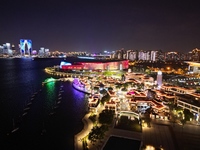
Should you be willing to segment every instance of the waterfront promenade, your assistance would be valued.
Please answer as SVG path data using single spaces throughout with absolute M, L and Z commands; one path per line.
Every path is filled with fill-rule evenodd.
M 142 138 L 142 133 L 130 131 L 118 129 L 114 128 L 114 122 L 113 125 L 110 126 L 108 131 L 105 134 L 105 138 L 103 140 L 99 141 L 94 144 L 91 144 L 89 140 L 88 143 L 89 150 L 92 150 L 103 149 L 103 148 L 108 140 L 110 136 L 115 136 L 127 138 L 131 139 L 140 140 L 141 142 Z M 93 124 L 89 118 L 90 114 L 89 112 L 88 114 L 86 114 L 82 120 L 84 124 L 84 126 L 83 130 L 74 136 L 74 144 L 75 150 L 82 150 L 83 148 L 83 146 L 82 139 L 88 135 L 93 127 Z
M 174 150 L 191 149 L 191 148 L 195 150 L 199 148 L 200 138 L 200 127 L 193 124 L 185 124 L 183 128 L 180 125 L 176 124 L 175 127 L 168 121 L 163 120 L 153 119 L 152 121 L 151 128 L 143 127 L 143 132 L 141 133 L 135 133 L 131 131 L 130 131 L 115 129 L 114 126 L 109 127 L 109 131 L 106 132 L 105 138 L 101 141 L 96 142 L 94 145 L 89 142 L 91 141 L 87 141 L 88 146 L 90 150 L 103 149 L 109 137 L 113 135 L 128 138 L 140 140 L 142 141 L 142 145 L 150 145 L 157 148 L 161 148 L 161 147 L 165 150 Z M 89 119 L 90 113 L 87 113 L 82 120 L 84 124 L 84 128 L 81 132 L 74 136 L 74 144 L 75 150 L 79 150 L 83 149 L 83 144 L 82 139 L 86 137 L 90 132 L 93 127 L 93 122 Z M 99 109 L 97 115 L 100 111 Z
M 83 138 L 85 138 L 89 133 L 93 127 L 93 123 L 92 122 L 89 118 L 89 117 L 91 114 L 92 113 L 87 113 L 89 114 L 86 114 L 82 120 L 84 124 L 84 126 L 81 132 L 80 132 L 74 136 L 74 144 L 75 150 L 82 150 L 83 148 L 83 141 L 82 143 Z
M 193 150 L 197 150 L 199 149 L 200 137 L 200 126 L 193 124 L 186 124 L 183 128 L 179 124 L 175 124 L 175 127 L 170 121 L 166 121 L 155 119 L 154 120 L 153 118 L 150 129 L 149 127 L 143 127 L 143 129 L 142 133 L 118 129 L 114 128 L 114 123 L 110 126 L 108 131 L 105 134 L 105 138 L 101 141 L 96 142 L 93 146 L 88 140 L 88 146 L 90 150 L 104 149 L 103 148 L 111 135 L 113 136 L 124 137 L 126 138 L 139 140 L 143 143 L 140 145 L 152 146 L 158 148 L 162 148 L 165 150 L 183 150 L 181 149 L 189 150 L 191 147 Z M 83 120 L 84 126 L 83 130 L 74 137 L 74 144 L 75 150 L 82 150 L 83 148 L 82 141 L 81 139 L 88 135 L 91 130 L 93 126 L 93 124 L 89 118 L 90 113 L 89 113 L 84 116 Z

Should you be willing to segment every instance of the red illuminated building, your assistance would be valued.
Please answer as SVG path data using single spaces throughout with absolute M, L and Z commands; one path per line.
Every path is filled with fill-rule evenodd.
M 73 64 L 65 62 L 62 61 L 60 65 L 60 69 L 67 70 L 119 70 L 128 69 L 128 60 L 121 60 L 117 61 L 119 60 L 111 61 L 102 61 L 94 60 L 96 61 L 88 62 L 76 62 Z

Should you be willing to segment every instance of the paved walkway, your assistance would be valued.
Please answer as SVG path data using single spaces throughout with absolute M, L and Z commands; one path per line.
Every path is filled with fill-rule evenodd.
M 177 147 L 176 149 L 174 138 L 171 138 L 175 135 L 172 135 L 172 133 L 170 129 L 171 126 L 167 125 L 156 124 L 152 124 L 151 127 L 152 128 L 143 128 L 143 140 L 142 140 L 144 145 L 151 145 L 155 147 L 161 147 L 165 149 L 163 150 L 177 150 Z
M 188 123 L 185 124 L 183 128 L 182 127 L 182 126 L 176 123 L 174 124 L 169 121 L 157 120 L 152 120 L 152 128 L 149 128 L 143 129 L 143 143 L 149 145 L 157 146 L 162 145 L 162 147 L 166 150 L 170 149 L 169 150 L 173 149 L 178 150 L 199 150 L 200 142 L 200 126 L 199 126 L 192 122 Z M 172 145 L 173 143 L 173 147 Z
M 91 114 L 89 113 L 87 114 L 86 114 L 82 120 L 84 124 L 84 127 L 81 132 L 80 132 L 74 136 L 74 144 L 75 150 L 81 150 L 83 149 L 82 140 L 85 136 L 87 136 L 93 127 L 93 123 L 92 122 L 89 118 L 89 117 Z
M 178 138 L 178 142 L 179 150 L 199 150 L 200 144 L 200 126 L 189 124 L 185 124 L 183 128 L 179 125 L 177 123 L 175 127 L 173 127 L 173 128 L 176 138 L 177 140 Z

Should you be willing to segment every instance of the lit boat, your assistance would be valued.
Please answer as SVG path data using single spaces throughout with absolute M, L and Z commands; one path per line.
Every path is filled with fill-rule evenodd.
M 10 132 L 13 133 L 19 130 L 19 127 L 15 127 L 15 122 L 13 118 L 13 130 Z
M 33 103 L 31 102 L 30 102 L 26 105 L 29 106 Z
M 57 109 L 58 108 L 57 104 L 55 107 L 54 105 L 54 109 Z
M 12 133 L 17 132 L 15 131 L 19 130 L 19 127 L 14 128 L 11 132 Z
M 55 114 L 55 112 L 51 112 L 49 115 L 51 116 Z
M 23 110 L 26 111 L 30 110 L 30 107 L 27 107 Z
M 21 115 L 23 116 L 27 115 L 27 112 L 25 112 Z

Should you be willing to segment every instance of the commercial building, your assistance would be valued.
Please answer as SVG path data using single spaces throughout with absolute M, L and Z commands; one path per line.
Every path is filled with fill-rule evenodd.
M 196 74 L 195 73 L 199 74 L 200 72 L 200 62 L 197 62 L 187 61 L 185 62 L 189 64 L 188 69 L 188 73 L 190 74 L 194 74 L 192 73 Z
M 32 40 L 28 39 L 20 39 L 20 48 L 21 56 L 25 56 L 26 55 L 31 56 L 32 50 Z M 27 51 L 26 49 L 27 46 Z
M 73 64 L 71 63 L 66 62 L 62 61 L 60 64 L 60 69 L 65 70 L 119 70 L 128 69 L 128 62 L 130 61 L 126 60 L 120 60 L 110 61 L 94 60 L 89 60 L 91 61 L 74 62 Z
M 173 86 L 162 86 L 162 90 L 165 92 L 169 92 L 174 95 L 174 103 L 178 106 L 184 109 L 188 109 L 190 112 L 194 113 L 196 121 L 199 121 L 200 109 L 200 94 L 195 92 L 197 91 L 194 89 L 190 89 L 181 87 Z

